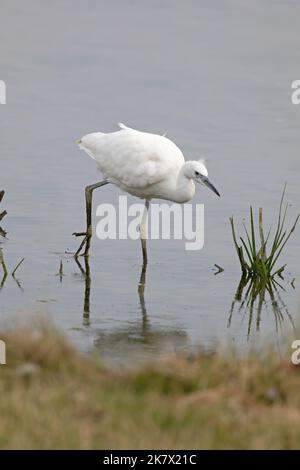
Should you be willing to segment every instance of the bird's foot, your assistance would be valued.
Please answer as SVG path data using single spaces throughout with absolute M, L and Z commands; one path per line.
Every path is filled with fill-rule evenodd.
M 89 256 L 90 244 L 91 244 L 92 232 L 91 227 L 88 227 L 88 228 L 86 232 L 75 232 L 74 231 L 73 236 L 78 237 L 82 236 L 83 240 L 81 241 L 80 245 L 75 254 L 75 258 L 81 255 L 87 257 Z
M 76 258 L 80 255 L 83 248 L 86 247 L 86 243 L 87 243 L 88 236 L 87 232 L 74 232 L 72 235 L 76 237 L 84 236 L 82 237 L 84 237 L 79 247 L 74 255 L 75 259 Z M 87 250 L 84 250 L 84 255 L 86 251 Z

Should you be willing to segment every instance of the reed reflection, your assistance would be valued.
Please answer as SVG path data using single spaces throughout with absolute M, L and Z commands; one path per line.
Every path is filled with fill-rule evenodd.
M 228 321 L 228 328 L 232 326 L 233 317 L 235 313 L 241 314 L 248 317 L 247 328 L 247 339 L 249 340 L 252 330 L 260 331 L 262 316 L 271 312 L 273 315 L 277 336 L 285 320 L 287 320 L 295 332 L 295 327 L 293 319 L 286 304 L 283 299 L 282 294 L 285 290 L 283 286 L 275 279 L 270 279 L 266 281 L 248 276 L 242 276 L 239 283 L 231 305 Z M 284 279 L 281 275 L 283 281 Z

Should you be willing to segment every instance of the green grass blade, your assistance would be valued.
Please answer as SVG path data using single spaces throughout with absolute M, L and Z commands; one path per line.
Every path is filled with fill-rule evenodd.
M 251 205 L 250 210 L 250 214 L 251 228 L 252 244 L 254 256 L 255 259 L 256 257 L 256 245 L 255 234 L 254 223 L 253 210 Z
M 277 261 L 279 257 L 282 252 L 282 251 L 290 237 L 294 231 L 298 222 L 299 218 L 300 218 L 300 214 L 299 214 L 296 219 L 294 224 L 289 233 L 282 244 L 282 245 L 277 254 L 271 265 L 271 270 L 272 270 Z
M 234 243 L 238 256 L 243 274 L 244 275 L 246 275 L 247 271 L 249 268 L 244 259 L 242 247 L 238 245 L 236 237 L 235 229 L 234 224 L 234 220 L 232 216 L 229 220 L 231 220 L 230 221 Z
M 244 247 L 250 263 L 250 266 L 254 265 L 253 264 L 253 259 L 247 246 L 245 242 L 241 236 L 240 239 Z
M 251 252 L 252 262 L 253 263 L 255 259 L 255 253 L 253 249 L 252 244 L 251 242 L 249 233 L 245 224 L 243 222 L 243 225 L 246 235 L 248 243 L 249 251 Z

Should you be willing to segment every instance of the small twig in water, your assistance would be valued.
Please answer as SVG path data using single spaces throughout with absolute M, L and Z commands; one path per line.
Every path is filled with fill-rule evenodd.
M 5 209 L 0 215 L 0 221 L 5 217 L 3 216 L 7 215 L 7 211 Z
M 62 279 L 64 275 L 63 270 L 63 262 L 64 261 L 60 260 L 60 264 L 58 274 L 57 272 L 56 276 L 59 276 L 60 280 L 61 283 L 62 281 Z
M 62 276 L 63 276 L 63 264 L 62 259 L 60 262 L 59 275 Z
M 22 264 L 25 259 L 26 258 L 22 258 L 21 260 L 16 266 L 12 273 L 12 276 L 14 279 L 15 275 L 15 274 L 20 265 Z
M 215 262 L 214 266 L 219 270 L 214 273 L 215 275 L 219 274 L 224 271 L 224 268 L 223 268 L 217 264 Z
M 5 262 L 3 256 L 2 250 L 0 248 L 0 262 L 3 272 L 3 277 L 0 284 L 0 289 L 2 288 L 4 284 L 8 274 Z
M 5 210 L 0 213 L 0 222 L 5 216 L 6 214 L 7 216 L 7 211 Z M 5 237 L 7 232 L 3 229 L 2 228 L 1 226 L 0 228 L 0 235 L 3 237 Z M 5 192 L 5 191 L 1 190 L 3 191 L 0 191 L 0 202 L 1 202 L 4 196 Z

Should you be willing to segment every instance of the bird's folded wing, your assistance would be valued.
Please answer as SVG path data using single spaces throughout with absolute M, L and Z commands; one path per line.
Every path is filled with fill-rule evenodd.
M 100 133 L 89 134 L 81 139 L 80 145 L 91 157 L 95 159 L 100 170 L 104 176 L 113 182 L 133 188 L 143 188 L 160 182 L 167 176 L 174 166 L 174 164 L 178 164 L 178 160 L 183 161 L 183 157 L 177 146 L 164 137 L 137 131 L 123 126 L 121 131 L 106 134 Z

